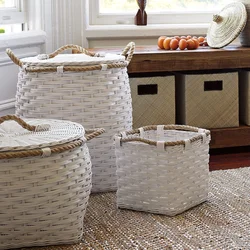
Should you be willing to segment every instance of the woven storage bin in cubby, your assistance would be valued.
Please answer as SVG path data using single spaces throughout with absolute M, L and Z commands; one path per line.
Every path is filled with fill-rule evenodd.
M 174 76 L 169 75 L 167 76 L 141 77 L 130 77 L 131 94 L 132 98 L 133 116 L 133 127 L 136 128 L 150 124 L 154 125 L 161 124 L 175 124 L 175 81 Z
M 92 132 L 86 135 L 82 125 L 74 122 L 45 119 L 21 119 L 15 116 L 5 116 L 0 118 L 0 249 L 5 249 L 25 247 L 76 243 L 81 241 L 83 233 L 83 221 L 85 214 L 91 189 L 91 162 L 89 152 L 86 141 L 91 139 L 103 132 L 102 129 L 85 132 Z
M 130 42 L 120 55 L 112 54 L 94 54 L 76 45 L 66 45 L 49 55 L 40 55 L 37 57 L 25 58 L 21 60 L 15 57 L 12 51 L 8 49 L 7 52 L 10 57 L 20 68 L 16 97 L 16 115 L 29 118 L 42 118 L 65 119 L 82 124 L 85 128 L 90 129 L 101 127 L 107 132 L 88 144 L 92 161 L 93 183 L 92 192 L 111 191 L 116 190 L 116 176 L 115 155 L 112 138 L 115 133 L 122 130 L 132 128 L 132 102 L 127 67 L 133 55 L 134 49 L 134 43 Z M 81 53 L 77 54 L 58 54 L 67 49 L 73 49 Z
M 208 193 L 209 153 L 210 131 L 189 126 L 177 125 L 156 125 L 154 126 L 148 126 L 137 129 L 131 131 L 123 132 L 115 136 L 117 172 L 118 181 L 117 200 L 117 204 L 119 208 L 123 208 L 162 214 L 173 216 L 201 203 L 206 201 Z
M 176 115 L 178 124 L 182 124 L 199 127 L 208 128 L 239 127 L 239 119 L 238 76 L 238 72 L 216 73 L 210 73 L 203 72 L 197 73 L 176 74 L 176 88 L 177 108 Z
M 242 123 L 250 126 L 250 72 L 248 71 L 240 71 L 239 74 L 239 104 L 240 116 L 240 120 Z

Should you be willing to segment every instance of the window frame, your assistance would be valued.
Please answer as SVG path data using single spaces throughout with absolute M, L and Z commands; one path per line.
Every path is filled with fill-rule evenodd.
M 173 11 L 167 11 L 160 13 L 155 12 L 151 12 L 148 16 L 148 25 L 163 24 L 182 24 L 186 23 L 191 24 L 203 24 L 211 22 L 212 17 L 216 10 L 205 10 L 203 11 L 181 11 L 177 12 Z M 136 11 L 136 9 L 134 13 L 128 13 L 123 15 L 119 14 L 105 13 L 100 13 L 99 9 L 99 0 L 88 0 L 89 14 L 89 25 L 118 25 L 123 24 L 130 25 L 134 24 L 134 18 Z
M 16 7 L 12 8 L 0 8 L 0 25 L 18 24 L 22 24 L 26 23 L 26 15 L 23 6 L 23 0 L 14 0 L 15 2 Z

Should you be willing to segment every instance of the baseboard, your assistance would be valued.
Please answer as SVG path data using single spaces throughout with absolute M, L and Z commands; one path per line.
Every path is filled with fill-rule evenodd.
M 11 98 L 11 99 L 0 101 L 0 112 L 11 109 L 14 109 L 15 107 L 15 98 Z

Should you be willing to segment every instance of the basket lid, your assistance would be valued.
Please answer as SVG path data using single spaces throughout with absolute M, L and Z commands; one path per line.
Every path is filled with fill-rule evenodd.
M 244 4 L 240 2 L 232 2 L 221 9 L 221 11 L 213 16 L 213 21 L 208 29 L 207 34 L 207 42 L 210 47 L 215 48 L 221 48 L 229 44 L 238 37 L 240 33 L 244 28 L 246 24 L 247 18 L 247 13 L 246 8 Z
M 47 55 L 40 55 L 33 57 L 29 57 L 21 59 L 21 61 L 24 65 L 29 66 L 45 66 L 43 67 L 50 66 L 85 66 L 96 65 L 105 64 L 120 63 L 124 63 L 125 61 L 125 56 L 108 53 L 105 53 L 101 54 L 97 54 L 97 56 L 91 56 L 84 54 L 61 54 L 56 56 L 52 58 L 48 58 Z
M 7 151 L 14 151 L 35 149 L 39 149 L 63 144 L 74 141 L 75 140 L 84 138 L 85 131 L 82 125 L 70 121 L 49 119 L 21 119 L 17 117 L 13 116 L 5 116 L 9 119 L 5 119 L 5 117 L 1 117 L 0 120 L 1 124 L 0 125 L 0 152 Z

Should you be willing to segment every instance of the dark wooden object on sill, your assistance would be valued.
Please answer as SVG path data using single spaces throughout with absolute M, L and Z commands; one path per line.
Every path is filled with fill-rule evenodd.
M 139 9 L 135 17 L 135 24 L 138 25 L 147 25 L 147 14 L 145 10 L 147 1 L 145 0 L 137 0 L 137 5 L 138 3 Z

